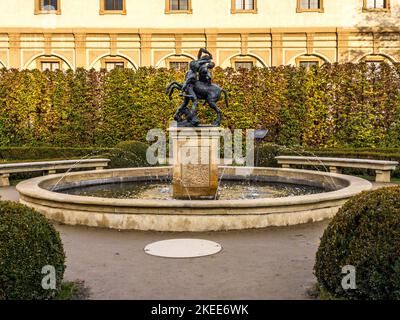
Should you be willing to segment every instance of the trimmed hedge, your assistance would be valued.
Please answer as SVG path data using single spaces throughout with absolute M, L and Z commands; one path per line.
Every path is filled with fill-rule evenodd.
M 31 147 L 0 147 L 0 161 L 36 160 L 51 159 L 65 159 L 74 158 L 102 156 L 104 154 L 110 151 L 110 148 L 72 148 L 50 147 Z
M 282 145 L 318 148 L 323 147 L 383 147 L 400 147 L 400 64 L 388 65 L 384 63 L 378 71 L 364 63 L 356 64 L 341 64 L 326 65 L 308 70 L 286 66 L 270 68 L 255 68 L 250 71 L 216 68 L 213 74 L 214 81 L 228 91 L 230 104 L 228 109 L 220 102 L 224 117 L 222 126 L 234 129 L 269 128 L 269 141 Z M 117 69 L 110 72 L 88 70 L 42 72 L 35 70 L 0 70 L 0 146 L 97 146 L 112 147 L 121 141 L 134 140 L 144 142 L 148 130 L 156 128 L 166 129 L 182 99 L 176 94 L 171 102 L 165 94 L 165 87 L 172 80 L 183 80 L 185 73 L 166 69 L 142 68 L 136 71 L 128 69 Z M 216 115 L 207 107 L 201 106 L 199 112 L 205 122 L 212 122 Z
M 315 272 L 322 291 L 326 291 L 335 298 L 384 300 L 393 299 L 400 300 L 400 187 L 391 187 L 363 193 L 354 197 L 343 206 L 324 232 L 316 257 Z M 342 272 L 342 268 L 349 265 L 354 266 L 356 271 L 356 290 L 344 290 L 342 286 L 342 280 L 345 275 Z
M 59 234 L 48 220 L 41 214 L 21 204 L 10 202 L 0 202 L 0 299 L 50 299 L 55 297 L 61 285 L 65 268 L 65 255 Z M 44 290 L 42 287 L 42 280 L 46 274 L 42 274 L 42 268 L 49 265 L 54 266 L 56 273 L 56 290 Z
M 149 146 L 141 142 L 133 141 L 125 141 L 120 143 L 107 154 L 111 161 L 108 168 L 118 168 L 141 167 L 145 167 L 149 166 L 146 157 L 146 153 Z

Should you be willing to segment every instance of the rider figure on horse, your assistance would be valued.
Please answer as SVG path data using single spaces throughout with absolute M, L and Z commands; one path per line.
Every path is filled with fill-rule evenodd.
M 191 99 L 195 108 L 197 108 L 198 103 L 198 99 L 196 94 L 194 91 L 194 86 L 197 80 L 199 80 L 199 74 L 201 69 L 205 67 L 212 62 L 213 57 L 211 53 L 207 50 L 205 48 L 201 48 L 198 54 L 198 60 L 191 61 L 189 65 L 189 70 L 186 74 L 185 78 L 185 82 L 183 84 L 181 96 L 187 97 Z M 209 82 L 211 85 L 211 78 Z M 204 57 L 203 54 L 207 54 Z
M 191 62 L 189 66 L 189 70 L 186 74 L 185 81 L 183 84 L 174 81 L 167 86 L 166 93 L 171 99 L 174 91 L 176 89 L 180 90 L 184 100 L 176 112 L 174 118 L 177 122 L 179 126 L 195 127 L 199 126 L 200 122 L 197 117 L 197 112 L 199 101 L 201 100 L 212 108 L 217 114 L 217 119 L 213 125 L 218 126 L 220 125 L 222 118 L 221 110 L 218 108 L 217 104 L 223 94 L 225 97 L 225 104 L 228 109 L 228 93 L 217 85 L 212 83 L 212 76 L 211 71 L 215 66 L 212 55 L 207 49 L 203 48 L 199 50 L 197 60 Z M 191 101 L 193 103 L 191 112 L 188 107 Z

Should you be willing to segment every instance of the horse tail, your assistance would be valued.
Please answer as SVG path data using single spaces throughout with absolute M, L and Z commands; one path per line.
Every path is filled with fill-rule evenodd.
M 227 110 L 229 107 L 229 96 L 226 90 L 222 90 L 223 94 L 224 92 L 225 99 L 225 103 Z
M 171 97 L 175 89 L 179 89 L 183 86 L 182 85 L 175 81 L 173 82 L 172 82 L 167 86 L 166 90 L 166 94 L 170 96 Z
M 166 92 L 164 92 L 168 95 L 170 91 L 172 86 L 173 86 L 175 82 L 171 82 L 171 84 L 170 82 L 166 88 Z

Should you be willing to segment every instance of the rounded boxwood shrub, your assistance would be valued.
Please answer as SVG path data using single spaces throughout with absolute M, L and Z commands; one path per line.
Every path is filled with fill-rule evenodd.
M 61 285 L 65 268 L 65 255 L 59 234 L 48 220 L 43 215 L 28 207 L 14 202 L 0 201 L 0 299 L 36 299 L 51 299 L 56 295 Z M 43 268 L 47 266 L 54 266 L 56 273 L 56 289 L 45 290 L 42 286 L 42 280 L 48 273 L 42 273 Z
M 115 146 L 112 151 L 110 151 L 108 155 L 111 161 L 109 167 L 112 168 L 119 168 L 140 167 L 144 167 L 149 166 L 146 157 L 146 153 L 149 146 L 145 144 L 137 141 L 125 141 L 121 142 Z
M 354 299 L 387 300 L 400 299 L 400 187 L 390 187 L 362 193 L 352 198 L 341 208 L 324 233 L 316 257 L 315 272 L 321 289 L 335 298 Z M 342 274 L 342 268 L 346 266 L 354 266 L 356 273 L 356 289 L 343 290 L 342 281 L 346 274 Z

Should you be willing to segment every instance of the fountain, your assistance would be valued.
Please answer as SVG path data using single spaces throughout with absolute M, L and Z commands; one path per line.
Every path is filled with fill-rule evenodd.
M 167 87 L 167 94 L 172 95 L 175 89 L 180 89 L 184 101 L 175 114 L 176 125 L 168 129 L 172 142 L 172 166 L 77 172 L 39 177 L 21 182 L 17 186 L 21 202 L 45 214 L 49 219 L 67 224 L 122 229 L 165 231 L 205 231 L 232 230 L 292 225 L 332 218 L 343 204 L 351 197 L 372 187 L 371 183 L 361 178 L 325 172 L 291 169 L 248 167 L 220 166 L 219 145 L 222 130 L 219 126 L 223 117 L 216 104 L 224 96 L 228 108 L 227 93 L 211 82 L 212 56 L 207 50 L 201 49 L 197 60 L 192 62 L 184 84 L 173 82 Z M 201 126 L 197 116 L 197 106 L 202 99 L 217 113 L 217 121 L 211 126 Z M 191 101 L 193 105 L 191 110 L 187 109 Z

